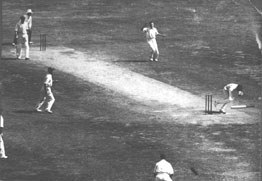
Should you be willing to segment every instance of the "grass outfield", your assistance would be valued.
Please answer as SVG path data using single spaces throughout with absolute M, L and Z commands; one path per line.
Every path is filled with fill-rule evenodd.
M 260 154 L 260 124 L 252 121 L 252 124 L 178 124 L 176 120 L 187 119 L 182 115 L 172 119 L 164 114 L 148 112 L 155 107 L 138 102 L 108 88 L 97 85 L 61 71 L 55 71 L 55 78 L 60 81 L 53 87 L 56 100 L 53 115 L 37 114 L 31 111 L 38 99 L 42 76 L 45 72 L 45 67 L 40 60 L 22 61 L 15 60 L 10 46 L 13 34 L 12 30 L 18 18 L 28 7 L 34 10 L 33 47 L 35 51 L 38 47 L 40 33 L 48 33 L 48 50 L 63 46 L 76 49 L 102 61 L 124 68 L 189 92 L 200 97 L 207 93 L 212 93 L 218 98 L 222 97 L 221 88 L 228 82 L 239 82 L 245 86 L 245 96 L 239 102 L 256 105 L 256 109 L 241 110 L 257 119 L 257 110 L 261 103 L 257 98 L 261 95 L 261 55 L 258 51 L 254 33 L 258 26 L 260 18 L 249 4 L 242 0 L 226 1 L 222 0 L 216 1 L 161 1 L 149 0 L 145 1 L 97 0 L 80 0 L 76 1 L 62 0 L 43 1 L 37 0 L 4 0 L 3 4 L 4 44 L 0 72 L 4 95 L 3 97 L 4 115 L 6 121 L 4 138 L 8 160 L 0 160 L 0 180 L 7 180 L 130 180 L 153 180 L 152 171 L 161 151 L 166 153 L 175 170 L 175 180 L 197 180 L 202 181 L 243 179 L 252 181 L 259 180 L 260 162 L 258 158 Z M 160 52 L 160 63 L 147 63 L 148 49 L 143 36 L 139 30 L 143 24 L 153 19 L 159 31 L 168 34 L 167 38 L 158 39 Z M 225 121 L 232 123 L 237 117 L 224 117 Z M 191 170 L 192 166 L 200 175 L 195 175 Z M 182 111 L 178 107 L 174 114 Z

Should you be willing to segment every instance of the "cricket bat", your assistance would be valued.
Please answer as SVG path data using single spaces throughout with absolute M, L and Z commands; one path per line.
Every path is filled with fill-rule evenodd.
M 231 109 L 240 109 L 247 108 L 256 107 L 253 105 L 233 105 L 232 104 Z

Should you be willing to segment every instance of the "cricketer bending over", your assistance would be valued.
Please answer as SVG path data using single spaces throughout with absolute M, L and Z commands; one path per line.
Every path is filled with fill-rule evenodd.
M 157 35 L 161 36 L 165 36 L 164 34 L 160 34 L 156 28 L 155 29 L 154 24 L 155 23 L 151 22 L 149 23 L 149 27 L 144 26 L 141 30 L 146 33 L 146 36 L 147 42 L 152 50 L 151 56 L 150 59 L 152 61 L 158 61 L 159 53 L 158 47 L 157 43 L 156 38 Z
M 233 95 L 233 91 L 237 91 L 238 92 L 238 96 L 242 96 L 244 95 L 243 90 L 243 86 L 239 84 L 231 83 L 226 85 L 225 85 L 223 89 L 224 94 L 227 96 L 225 100 L 223 101 L 215 101 L 215 106 L 219 104 L 222 104 L 222 107 L 220 108 L 220 112 L 225 114 L 226 112 L 226 110 L 227 104 L 234 100 Z

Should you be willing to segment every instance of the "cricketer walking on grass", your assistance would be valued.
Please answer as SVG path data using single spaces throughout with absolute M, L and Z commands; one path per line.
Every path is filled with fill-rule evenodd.
M 47 73 L 44 79 L 43 85 L 40 92 L 40 100 L 35 109 L 36 109 L 37 112 L 42 112 L 42 110 L 41 108 L 45 102 L 47 104 L 46 108 L 43 110 L 48 113 L 52 113 L 52 111 L 51 109 L 55 101 L 54 95 L 53 94 L 51 88 L 53 85 L 53 71 L 54 69 L 50 67 L 48 67 Z

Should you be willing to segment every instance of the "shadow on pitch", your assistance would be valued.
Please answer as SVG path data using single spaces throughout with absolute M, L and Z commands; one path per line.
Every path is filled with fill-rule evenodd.
M 113 62 L 117 62 L 130 63 L 143 62 L 150 62 L 147 60 L 117 60 Z
M 205 116 L 206 115 L 219 114 L 223 114 L 223 113 L 219 111 L 215 111 L 207 112 L 204 111 Z

